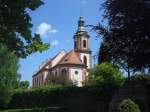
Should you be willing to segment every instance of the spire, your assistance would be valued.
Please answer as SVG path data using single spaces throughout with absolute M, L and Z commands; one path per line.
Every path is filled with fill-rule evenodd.
M 78 22 L 78 27 L 77 31 L 80 32 L 85 32 L 85 21 L 83 16 L 80 16 Z

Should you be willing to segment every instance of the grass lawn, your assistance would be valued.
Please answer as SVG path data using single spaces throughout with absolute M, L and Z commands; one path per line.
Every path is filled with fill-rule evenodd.
M 64 107 L 48 107 L 44 108 L 39 108 L 25 109 L 16 109 L 4 110 L 0 110 L 0 112 L 67 112 L 67 109 Z

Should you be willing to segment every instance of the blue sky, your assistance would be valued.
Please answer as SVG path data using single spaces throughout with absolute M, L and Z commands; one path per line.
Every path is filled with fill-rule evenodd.
M 73 49 L 73 36 L 76 31 L 77 27 L 77 23 L 78 19 L 82 11 L 82 17 L 83 15 L 86 21 L 86 25 L 95 25 L 101 20 L 102 12 L 99 10 L 100 6 L 101 0 L 42 0 L 46 3 L 44 5 L 40 7 L 35 11 L 31 12 L 29 11 L 30 15 L 32 19 L 33 27 L 32 31 L 34 32 L 32 33 L 40 33 L 41 35 L 42 40 L 47 43 L 51 43 L 51 48 L 41 53 L 35 53 L 29 56 L 25 59 L 20 59 L 20 67 L 19 72 L 21 75 L 21 80 L 29 80 L 31 84 L 32 80 L 32 76 L 34 71 L 38 70 L 40 64 L 44 62 L 45 60 L 53 57 L 54 56 L 63 49 L 67 51 Z M 98 50 L 100 42 L 100 39 L 97 38 L 95 33 L 93 32 L 89 32 L 90 37 L 91 35 L 90 42 L 90 47 L 93 52 L 92 56 L 96 54 Z

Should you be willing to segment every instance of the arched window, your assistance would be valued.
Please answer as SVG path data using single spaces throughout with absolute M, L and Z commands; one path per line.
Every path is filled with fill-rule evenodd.
M 58 74 L 56 69 L 55 73 L 55 77 L 58 77 Z
M 87 65 L 87 57 L 85 55 L 84 57 L 83 61 L 84 59 L 84 64 Z
M 37 78 L 35 78 L 35 84 L 38 85 L 37 80 Z
M 37 76 L 37 84 L 39 87 L 39 78 Z
M 41 79 L 42 84 L 44 81 L 44 74 L 42 74 Z
M 34 85 L 36 85 L 36 78 L 34 78 Z
M 51 79 L 55 78 L 54 77 L 54 72 L 52 70 Z
M 85 49 L 87 45 L 86 44 L 86 40 L 83 40 L 83 46 Z
M 49 71 L 49 78 L 53 77 L 52 76 L 52 71 Z
M 62 69 L 61 73 L 62 75 L 62 79 L 65 80 L 67 79 L 67 73 L 66 69 Z

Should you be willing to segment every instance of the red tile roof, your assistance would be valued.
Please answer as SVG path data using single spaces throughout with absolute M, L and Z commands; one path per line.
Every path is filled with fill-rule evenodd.
M 83 63 L 82 62 L 79 56 L 80 54 L 77 52 L 73 50 L 71 51 L 64 56 L 58 64 L 58 65 L 65 64 L 69 64 L 82 65 L 86 65 Z

